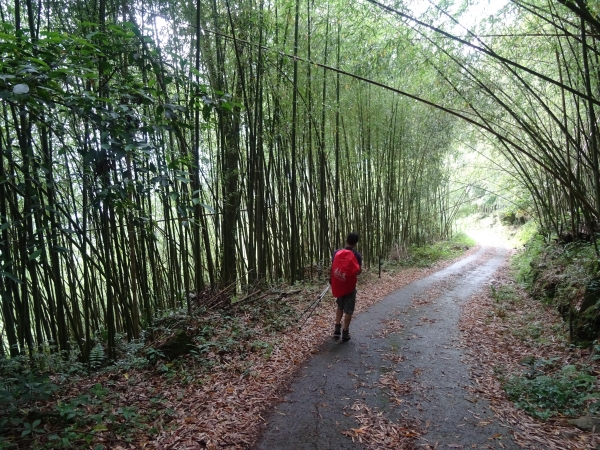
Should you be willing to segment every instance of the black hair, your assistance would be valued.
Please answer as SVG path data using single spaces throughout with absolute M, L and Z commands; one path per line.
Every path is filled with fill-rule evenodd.
M 359 234 L 355 232 L 350 232 L 347 237 L 346 242 L 351 245 L 355 245 L 358 243 L 359 239 Z

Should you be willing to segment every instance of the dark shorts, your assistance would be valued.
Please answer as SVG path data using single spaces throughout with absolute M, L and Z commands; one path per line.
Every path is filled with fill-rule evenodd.
M 337 306 L 344 311 L 347 315 L 352 315 L 354 311 L 357 291 L 355 288 L 352 292 L 336 299 Z

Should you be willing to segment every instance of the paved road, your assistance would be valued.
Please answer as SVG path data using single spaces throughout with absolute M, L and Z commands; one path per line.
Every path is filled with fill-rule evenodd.
M 322 450 L 363 449 L 362 445 L 343 435 L 342 431 L 360 427 L 349 408 L 359 400 L 373 410 L 382 411 L 388 420 L 397 421 L 407 418 L 415 422 L 424 434 L 413 445 L 420 448 L 518 448 L 510 436 L 509 430 L 496 424 L 486 401 L 474 398 L 465 388 L 471 384 L 468 366 L 461 361 L 463 354 L 457 326 L 462 303 L 486 284 L 507 256 L 505 249 L 484 247 L 477 252 L 445 269 L 396 291 L 353 319 L 351 326 L 352 339 L 347 343 L 325 342 L 318 353 L 301 369 L 289 392 L 271 413 L 261 439 L 255 448 L 262 450 Z M 393 377 L 410 388 L 401 397 L 400 403 L 390 400 L 389 393 L 377 386 L 382 376 Z

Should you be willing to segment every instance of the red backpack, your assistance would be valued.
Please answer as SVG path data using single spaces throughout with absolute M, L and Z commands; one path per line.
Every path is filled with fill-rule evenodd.
M 338 250 L 334 257 L 331 269 L 331 285 L 333 296 L 338 298 L 350 293 L 356 288 L 357 280 L 357 276 L 360 269 L 357 259 L 352 250 L 346 249 Z

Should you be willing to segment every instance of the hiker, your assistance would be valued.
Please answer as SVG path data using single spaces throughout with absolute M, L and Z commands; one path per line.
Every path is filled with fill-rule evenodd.
M 359 241 L 359 235 L 353 232 L 347 235 L 346 248 L 336 250 L 333 255 L 330 278 L 331 289 L 337 304 L 335 322 L 334 339 L 342 338 L 342 342 L 350 340 L 349 329 L 349 325 L 355 308 L 357 275 L 361 273 L 362 269 L 362 255 L 354 249 Z M 341 321 L 345 313 L 343 331 Z

